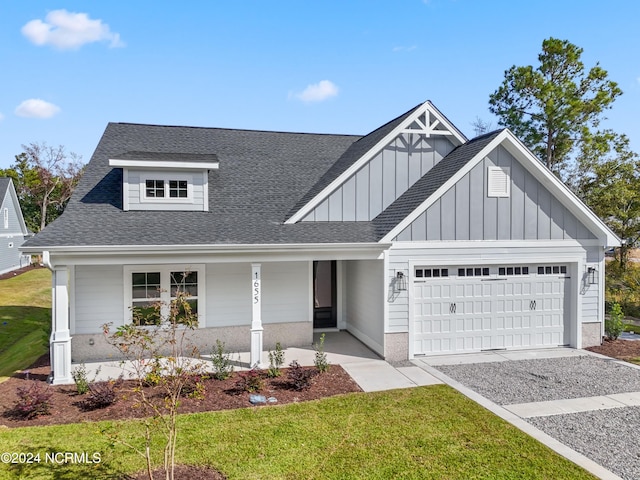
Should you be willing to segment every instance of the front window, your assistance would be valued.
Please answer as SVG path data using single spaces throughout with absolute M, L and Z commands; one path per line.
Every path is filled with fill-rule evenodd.
M 139 325 L 152 325 L 160 323 L 161 285 L 161 272 L 146 272 L 144 273 L 132 273 L 132 311 L 134 322 Z
M 185 318 L 188 314 L 195 315 L 197 319 L 204 314 L 204 299 L 199 296 L 200 291 L 204 291 L 204 271 L 203 266 L 188 268 L 179 268 L 169 266 L 145 269 L 132 267 L 125 268 L 125 277 L 129 283 L 130 301 L 127 308 L 130 310 L 127 315 L 136 325 L 158 325 L 172 314 L 176 314 L 178 323 L 184 323 Z M 176 306 L 178 308 L 177 312 L 170 310 Z

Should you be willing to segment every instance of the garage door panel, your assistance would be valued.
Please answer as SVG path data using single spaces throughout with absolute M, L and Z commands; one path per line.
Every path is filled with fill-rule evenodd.
M 555 346 L 563 344 L 566 312 L 564 306 L 568 279 L 563 275 L 554 274 L 553 269 L 566 271 L 566 266 L 543 267 L 541 276 L 538 266 L 520 267 L 500 267 L 502 271 L 519 272 L 514 276 L 496 274 L 499 267 L 466 267 L 464 276 L 454 275 L 461 270 L 449 268 L 449 275 L 444 278 L 419 279 L 414 289 L 417 294 L 414 300 L 414 354 L 429 354 L 467 352 L 489 349 Z M 545 270 L 551 270 L 548 276 Z

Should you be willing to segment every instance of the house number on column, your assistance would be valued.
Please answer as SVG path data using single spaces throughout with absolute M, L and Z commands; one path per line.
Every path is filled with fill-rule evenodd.
M 260 300 L 260 283 L 259 272 L 255 271 L 254 273 L 253 286 L 253 303 L 255 304 L 259 304 Z

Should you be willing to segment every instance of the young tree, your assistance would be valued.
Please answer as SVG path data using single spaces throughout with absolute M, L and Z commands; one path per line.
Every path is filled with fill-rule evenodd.
M 199 383 L 204 367 L 197 349 L 191 341 L 191 335 L 197 326 L 198 318 L 184 284 L 188 271 L 178 280 L 179 285 L 171 292 L 172 300 L 167 303 L 161 301 L 151 302 L 148 307 L 132 309 L 132 323 L 121 326 L 111 333 L 109 324 L 103 325 L 106 340 L 118 349 L 122 356 L 128 361 L 129 371 L 136 383 L 134 394 L 137 398 L 137 405 L 149 416 L 143 420 L 145 429 L 143 450 L 110 432 L 104 431 L 115 440 L 131 448 L 146 459 L 147 473 L 150 480 L 154 478 L 152 465 L 153 433 L 160 433 L 164 436 L 163 461 L 165 480 L 174 480 L 175 456 L 179 430 L 177 421 L 181 397 L 189 385 L 204 389 L 204 385 Z M 151 392 L 144 388 L 149 384 L 156 386 Z
M 560 178 L 569 163 L 570 156 L 577 146 L 596 131 L 604 112 L 622 92 L 615 82 L 608 80 L 606 71 L 597 64 L 587 72 L 580 58 L 584 50 L 566 40 L 550 38 L 542 42 L 542 53 L 538 55 L 539 66 L 513 66 L 506 71 L 503 83 L 489 98 L 490 111 L 499 117 L 499 123 L 509 128 Z
M 32 143 L 23 146 L 24 152 L 16 156 L 16 161 L 10 168 L 0 172 L 1 176 L 9 176 L 14 180 L 27 225 L 33 231 L 39 231 L 56 218 L 62 213 L 82 174 L 82 167 L 80 163 L 80 157 L 74 153 L 67 154 L 63 146 L 51 147 L 44 143 Z

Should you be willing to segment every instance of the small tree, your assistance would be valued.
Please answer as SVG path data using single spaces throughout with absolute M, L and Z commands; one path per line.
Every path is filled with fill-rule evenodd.
M 43 143 L 34 143 L 22 146 L 24 152 L 15 157 L 16 161 L 11 167 L 5 170 L 0 170 L 0 176 L 10 176 L 14 181 L 27 225 L 31 230 L 40 231 L 63 212 L 82 174 L 81 157 L 74 153 L 67 153 L 63 146 L 53 147 Z
M 114 438 L 146 458 L 148 477 L 153 480 L 151 450 L 152 432 L 161 432 L 166 439 L 164 446 L 164 467 L 166 480 L 174 480 L 175 454 L 178 436 L 177 416 L 182 392 L 192 375 L 201 374 L 204 365 L 198 360 L 199 353 L 196 347 L 191 344 L 187 334 L 197 326 L 197 313 L 193 311 L 188 294 L 178 290 L 168 306 L 159 301 L 143 309 L 132 308 L 133 322 L 117 328 L 112 334 L 108 324 L 103 326 L 107 341 L 116 347 L 126 360 L 137 383 L 134 393 L 138 399 L 138 404 L 150 417 L 144 420 L 145 430 L 145 446 L 144 451 L 119 438 Z M 164 395 L 149 393 L 144 387 L 150 372 L 156 384 L 155 391 L 160 390 Z

